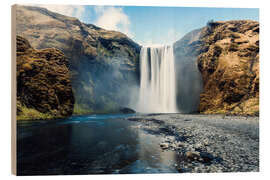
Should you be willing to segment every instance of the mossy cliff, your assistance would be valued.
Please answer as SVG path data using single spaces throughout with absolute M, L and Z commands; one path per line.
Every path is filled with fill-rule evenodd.
M 17 36 L 16 38 L 17 58 L 16 56 L 17 70 L 17 118 L 18 120 L 33 119 L 42 119 L 59 118 L 69 116 L 73 113 L 74 100 L 69 72 L 68 68 L 69 64 L 63 53 L 60 50 L 53 48 L 39 50 L 33 49 L 28 41 L 24 38 Z
M 209 21 L 205 27 L 191 31 L 178 41 L 174 43 L 174 49 L 176 61 L 178 90 L 177 100 L 180 108 L 183 112 L 200 111 L 200 113 L 211 114 L 219 114 L 254 115 L 259 115 L 259 22 L 248 20 L 236 20 L 234 21 Z
M 207 26 L 201 30 L 200 39 L 200 52 L 197 61 L 199 69 L 202 75 L 203 83 L 203 93 L 201 93 L 200 100 L 199 111 L 202 113 L 212 114 L 213 113 L 224 113 L 242 115 L 259 115 L 259 23 L 255 21 L 245 20 L 238 20 L 236 21 L 229 21 L 209 22 Z
M 37 49 L 50 48 L 52 47 L 61 50 L 65 55 L 70 65 L 69 68 L 71 76 L 71 81 L 75 99 L 74 114 L 106 112 L 115 112 L 119 110 L 120 106 L 128 106 L 129 99 L 132 95 L 132 86 L 139 83 L 138 69 L 139 61 L 140 46 L 125 35 L 119 32 L 113 31 L 108 31 L 90 24 L 86 24 L 81 22 L 77 19 L 49 11 L 45 8 L 24 6 L 16 6 L 16 30 L 17 34 L 29 40 L 33 47 Z

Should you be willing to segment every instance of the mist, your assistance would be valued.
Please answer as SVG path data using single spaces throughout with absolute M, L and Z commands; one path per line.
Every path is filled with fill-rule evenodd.
M 175 63 L 177 90 L 177 105 L 179 109 L 182 113 L 187 113 L 198 112 L 199 105 L 200 101 L 200 95 L 203 90 L 203 83 L 202 78 L 197 65 L 197 59 L 198 53 L 196 49 L 199 42 L 198 40 L 200 35 L 201 29 L 196 30 L 192 31 L 183 37 L 183 38 L 176 42 L 174 44 Z
M 151 92 L 144 95 L 147 97 L 141 97 L 140 94 L 141 73 L 140 64 L 141 59 L 131 65 L 129 64 L 130 60 L 126 57 L 97 58 L 93 63 L 88 59 L 81 59 L 79 65 L 72 67 L 77 73 L 72 75 L 73 80 L 72 80 L 76 104 L 80 105 L 83 109 L 91 109 L 92 112 L 116 112 L 122 107 L 127 107 L 139 112 L 146 112 L 151 103 L 146 101 L 146 102 L 143 108 L 139 102 L 139 99 L 149 99 L 148 95 L 152 97 Z M 161 107 L 157 107 L 158 103 L 154 104 L 156 111 L 150 110 L 156 113 L 166 113 L 171 112 L 190 113 L 198 111 L 200 100 L 200 95 L 203 89 L 202 78 L 197 65 L 197 54 L 194 49 L 193 44 L 195 44 L 200 32 L 198 29 L 188 34 L 178 41 L 173 44 L 173 49 L 175 80 L 174 91 L 166 91 L 167 95 L 175 91 L 176 110 L 170 111 L 163 107 L 163 111 L 160 111 Z M 169 86 L 166 84 L 168 80 L 163 80 L 163 86 Z M 161 63 L 160 58 L 158 58 Z
M 97 59 L 92 63 L 87 59 L 80 59 L 80 63 L 74 67 L 70 67 L 77 72 L 72 74 L 72 84 L 75 97 L 75 104 L 85 111 L 110 113 L 116 112 L 122 107 L 128 107 L 133 108 L 132 103 L 130 104 L 133 94 L 136 94 L 135 88 L 138 87 L 139 81 L 135 67 L 126 67 L 126 64 L 123 63 L 126 59 L 119 57 L 115 58 L 114 57 L 110 58 L 102 59 Z

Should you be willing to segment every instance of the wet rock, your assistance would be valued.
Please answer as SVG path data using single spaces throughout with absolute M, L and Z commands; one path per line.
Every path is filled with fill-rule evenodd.
M 200 153 L 195 151 L 194 152 L 190 151 L 189 151 L 185 153 L 185 156 L 190 160 L 198 160 L 200 157 Z
M 177 166 L 174 166 L 180 173 L 191 172 L 210 173 L 208 172 L 243 172 L 258 171 L 259 167 L 258 144 L 258 117 L 252 117 L 253 120 L 247 121 L 245 117 L 227 116 L 226 122 L 221 116 L 194 115 L 179 115 L 149 116 L 142 118 L 140 115 L 132 118 L 139 118 L 142 124 L 141 129 L 147 128 L 159 132 L 154 135 L 161 135 L 163 140 L 161 142 L 160 146 L 163 151 L 175 151 L 176 153 Z M 172 130 L 175 126 L 175 135 L 169 135 L 159 129 L 163 127 Z M 193 119 L 197 121 L 192 121 L 183 125 L 182 121 L 179 119 Z M 157 126 L 156 122 L 151 120 L 154 116 L 156 120 L 164 121 L 164 123 Z M 257 133 L 253 133 L 249 130 L 251 129 Z M 231 133 L 226 132 L 229 128 Z M 249 138 L 248 134 L 254 138 Z
M 168 149 L 169 147 L 169 143 L 160 143 L 160 147 L 164 150 L 164 149 Z
M 177 145 L 179 147 L 183 147 L 187 146 L 187 144 L 183 142 L 178 142 Z
M 211 162 L 214 158 L 215 157 L 211 154 L 206 152 L 200 152 L 200 158 L 202 162 L 207 163 Z
M 129 114 L 136 113 L 136 111 L 130 108 L 126 107 L 122 107 L 118 110 L 122 113 L 125 114 Z

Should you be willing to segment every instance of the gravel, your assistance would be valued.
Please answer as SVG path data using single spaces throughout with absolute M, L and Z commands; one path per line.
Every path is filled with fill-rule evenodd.
M 151 134 L 156 134 L 164 137 L 160 143 L 160 148 L 165 151 L 175 151 L 178 155 L 178 163 L 175 165 L 179 172 L 251 172 L 259 172 L 259 117 L 230 116 L 216 115 L 201 115 L 179 114 L 161 114 L 153 115 L 140 115 L 127 119 L 131 121 L 136 121 L 143 124 L 137 127 Z

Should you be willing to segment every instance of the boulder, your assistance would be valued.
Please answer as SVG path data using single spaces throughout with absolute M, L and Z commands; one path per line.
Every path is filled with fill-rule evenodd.
M 118 110 L 122 113 L 125 114 L 131 114 L 136 113 L 136 111 L 130 108 L 126 107 L 122 107 Z

